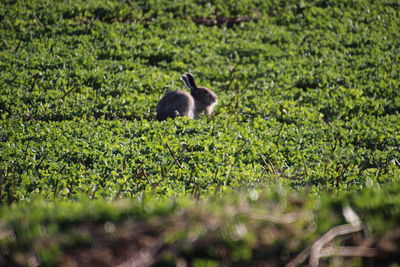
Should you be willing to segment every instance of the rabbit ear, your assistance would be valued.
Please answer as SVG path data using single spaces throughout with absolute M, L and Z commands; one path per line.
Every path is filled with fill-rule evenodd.
M 196 86 L 195 80 L 192 74 L 191 73 L 187 73 L 186 76 L 189 83 L 191 87 L 191 88 L 196 89 L 197 89 L 197 84 Z
M 186 87 L 192 91 L 196 90 L 197 88 L 197 86 L 194 79 L 193 75 L 191 73 L 187 73 L 183 75 L 182 74 L 181 79 L 184 83 Z
M 181 80 L 183 81 L 185 85 L 188 89 L 193 90 L 193 88 L 191 86 L 190 82 L 189 82 L 187 77 L 186 74 L 181 76 Z

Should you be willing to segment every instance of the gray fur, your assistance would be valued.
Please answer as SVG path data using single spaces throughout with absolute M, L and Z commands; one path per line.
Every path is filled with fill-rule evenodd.
M 191 90 L 191 93 L 182 90 L 178 90 L 165 94 L 163 98 L 159 102 L 157 106 L 157 119 L 160 121 L 165 120 L 168 118 L 174 118 L 177 116 L 185 116 L 191 118 L 191 119 L 196 118 L 203 113 L 210 116 L 214 108 L 217 103 L 218 98 L 216 94 L 209 89 L 204 87 L 197 87 L 193 75 L 189 73 L 186 74 L 182 75 L 181 79 L 184 83 L 187 88 Z

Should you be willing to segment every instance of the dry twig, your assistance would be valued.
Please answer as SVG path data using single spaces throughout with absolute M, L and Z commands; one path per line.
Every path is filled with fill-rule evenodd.
M 364 227 L 358 215 L 349 207 L 344 207 L 343 212 L 345 219 L 350 223 L 337 226 L 331 229 L 316 241 L 314 243 L 310 248 L 310 246 L 305 249 L 286 265 L 288 267 L 298 266 L 304 263 L 308 257 L 310 258 L 309 265 L 313 267 L 319 266 L 319 259 L 325 257 L 339 256 L 352 257 L 373 257 L 377 255 L 377 250 L 366 246 L 350 247 L 329 245 L 336 237 L 356 233 L 362 231 Z

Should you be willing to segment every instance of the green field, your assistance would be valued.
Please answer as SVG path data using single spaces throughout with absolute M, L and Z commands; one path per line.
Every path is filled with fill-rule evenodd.
M 92 0 L 88 1 L 4 0 L 0 5 L 0 265 L 118 264 L 130 260 L 140 265 L 139 255 L 148 255 L 154 261 L 141 264 L 208 266 L 269 263 L 273 266 L 281 266 L 294 260 L 303 251 L 307 256 L 302 262 L 312 262 L 312 253 L 306 250 L 327 231 L 341 224 L 353 225 L 343 214 L 343 208 L 350 207 L 360 218 L 363 230 L 348 233 L 345 240 L 331 243 L 364 248 L 345 257 L 325 256 L 321 262 L 327 265 L 351 264 L 359 266 L 399 262 L 400 181 L 400 3 L 396 1 L 341 0 L 337 1 L 180 0 L 124 1 Z M 199 84 L 210 88 L 220 97 L 213 116 L 203 116 L 195 120 L 184 118 L 159 122 L 155 118 L 156 104 L 166 92 L 184 88 L 179 76 L 187 72 L 192 72 Z

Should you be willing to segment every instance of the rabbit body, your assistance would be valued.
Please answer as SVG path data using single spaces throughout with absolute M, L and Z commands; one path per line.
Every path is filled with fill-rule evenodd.
M 194 108 L 195 104 L 193 98 L 191 94 L 185 91 L 179 90 L 167 93 L 159 102 L 157 106 L 157 119 L 160 121 L 165 120 L 169 117 L 174 118 L 177 116 L 186 116 L 190 118 L 194 118 Z
M 177 116 L 185 116 L 192 119 L 197 118 L 200 114 L 204 113 L 209 116 L 217 103 L 217 95 L 209 89 L 204 87 L 197 87 L 193 76 L 189 73 L 182 76 L 181 78 L 184 83 L 191 91 L 191 93 L 182 90 L 178 90 L 165 94 L 163 98 L 159 102 L 157 106 L 157 119 L 160 121 L 165 120 L 168 118 L 174 118 Z

